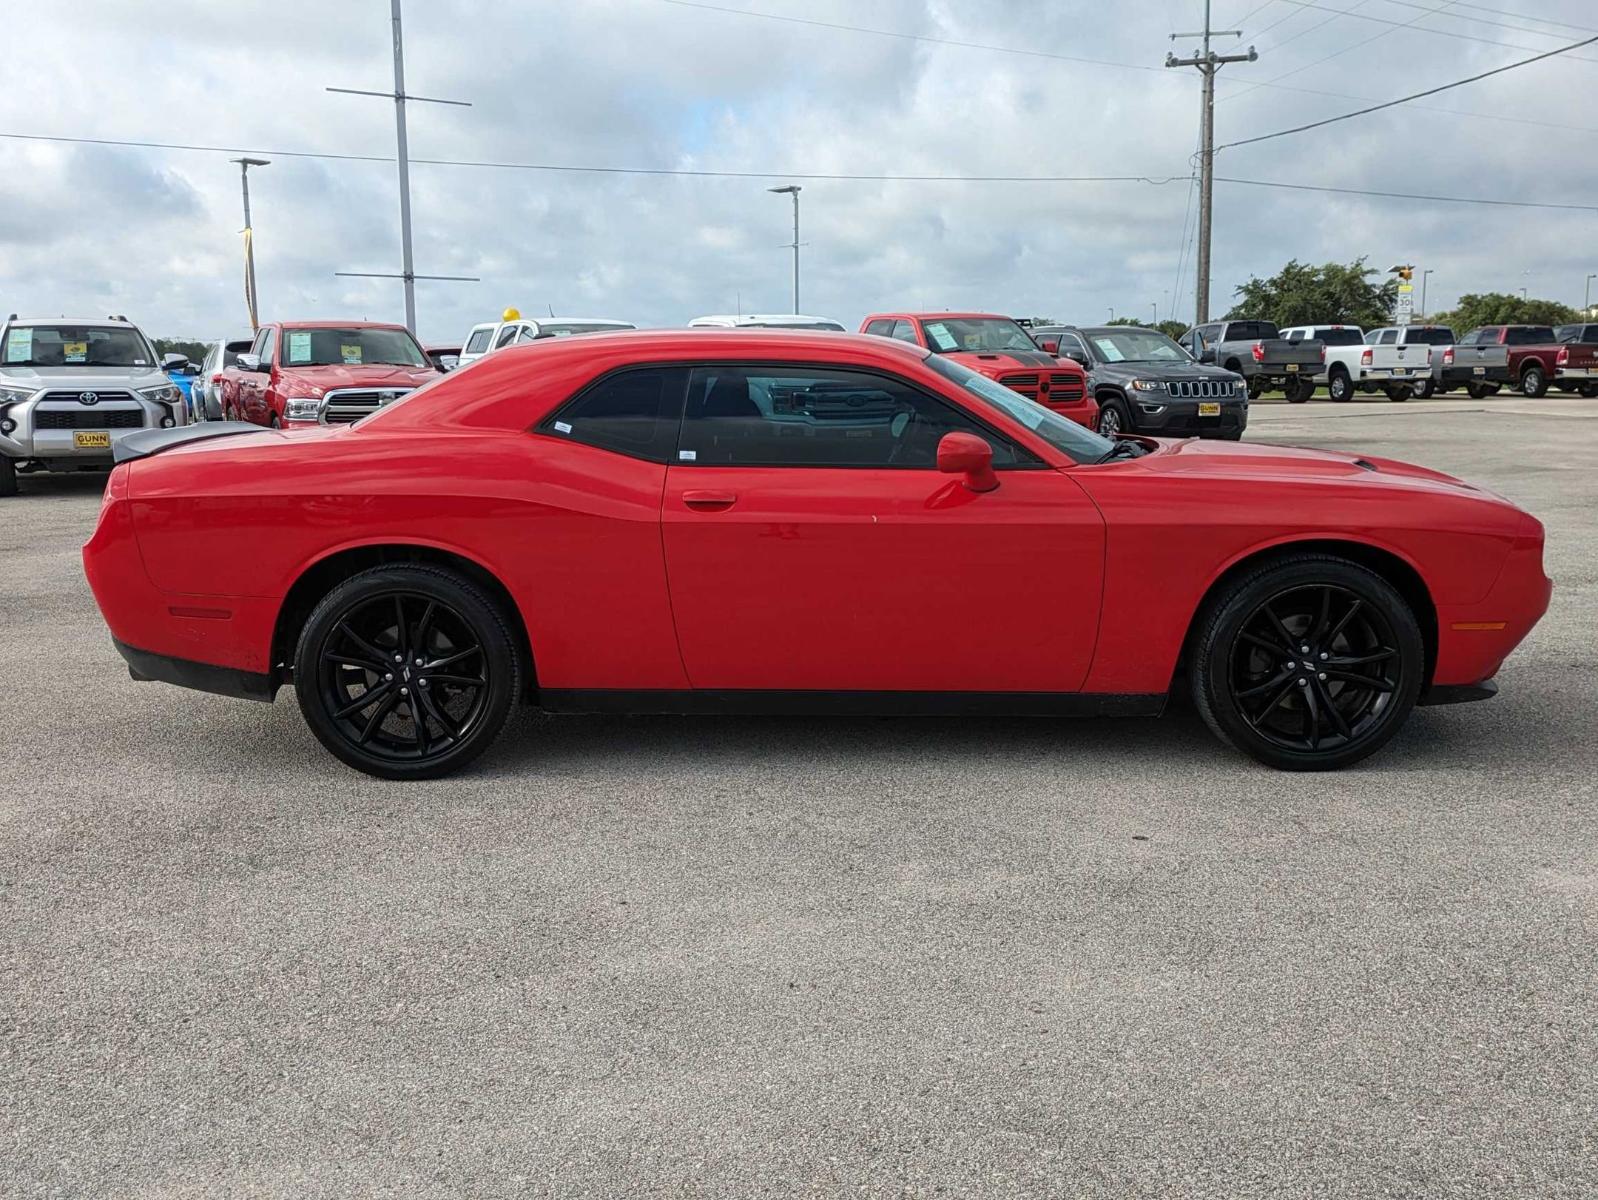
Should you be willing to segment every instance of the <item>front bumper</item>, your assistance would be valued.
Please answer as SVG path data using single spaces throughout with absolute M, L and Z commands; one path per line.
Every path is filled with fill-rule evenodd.
M 2 415 L 10 430 L 0 425 L 0 454 L 13 459 L 38 461 L 48 466 L 71 468 L 109 465 L 114 459 L 116 444 L 128 435 L 159 427 L 169 420 L 172 428 L 188 423 L 182 402 L 171 404 L 140 398 L 107 400 L 92 406 L 35 396 L 6 406 Z
M 1163 437 L 1222 437 L 1241 434 L 1247 427 L 1248 404 L 1235 400 L 1218 402 L 1220 411 L 1216 416 L 1199 416 L 1200 401 L 1130 398 L 1129 403 L 1136 432 Z

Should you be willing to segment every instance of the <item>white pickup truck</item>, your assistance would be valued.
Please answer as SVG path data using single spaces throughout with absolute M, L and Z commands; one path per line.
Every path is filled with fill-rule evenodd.
M 1366 336 L 1367 344 L 1380 348 L 1389 345 L 1424 347 L 1429 351 L 1430 375 L 1419 379 L 1413 386 L 1413 396 L 1424 399 L 1440 389 L 1442 375 L 1441 371 L 1447 350 L 1455 344 L 1456 338 L 1453 330 L 1445 326 L 1418 324 L 1394 326 L 1369 331 Z
M 1429 389 L 1432 373 L 1429 345 L 1388 343 L 1374 346 L 1359 327 L 1342 325 L 1307 325 L 1283 328 L 1281 336 L 1291 341 L 1316 340 L 1325 344 L 1324 368 L 1310 379 L 1300 381 L 1297 390 L 1287 394 L 1290 402 L 1301 403 L 1308 400 L 1318 386 L 1326 386 L 1330 400 L 1346 403 L 1357 390 L 1372 393 L 1383 389 L 1392 401 L 1401 402 L 1409 399 L 1419 381 L 1425 380 Z
M 510 345 L 547 338 L 570 336 L 583 333 L 610 332 L 636 329 L 632 323 L 602 318 L 555 317 L 532 319 L 522 318 L 518 310 L 509 307 L 504 312 L 500 321 L 480 323 L 470 330 L 457 358 L 457 367 L 463 367 L 490 352 Z

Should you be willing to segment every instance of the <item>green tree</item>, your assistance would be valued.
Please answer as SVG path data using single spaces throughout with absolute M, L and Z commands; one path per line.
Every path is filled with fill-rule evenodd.
M 1362 257 L 1349 264 L 1327 263 L 1319 267 L 1290 260 L 1277 275 L 1265 280 L 1254 278 L 1235 289 L 1238 300 L 1225 319 L 1264 319 L 1281 326 L 1312 324 L 1346 324 L 1369 328 L 1390 324 L 1399 286 L 1395 278 L 1378 283 L 1371 278 L 1379 273 Z
M 1473 294 L 1462 295 L 1455 308 L 1426 318 L 1427 323 L 1449 325 L 1458 335 L 1482 325 L 1515 324 L 1549 325 L 1573 322 L 1581 319 L 1577 310 L 1556 301 L 1539 299 L 1523 299 L 1517 295 L 1501 293 Z
M 197 365 L 204 359 L 210 347 L 204 342 L 181 339 L 172 339 L 154 338 L 153 342 L 158 355 L 163 356 L 169 353 L 181 354 Z

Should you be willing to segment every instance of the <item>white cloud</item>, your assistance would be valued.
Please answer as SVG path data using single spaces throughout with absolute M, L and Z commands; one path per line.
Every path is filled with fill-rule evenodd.
M 804 308 L 852 323 L 874 307 L 971 307 L 1079 319 L 1191 309 L 1191 257 L 1173 298 L 1197 118 L 1197 73 L 1160 70 L 1172 26 L 1192 27 L 1195 4 L 1064 0 L 890 0 L 866 7 L 837 0 L 724 0 L 726 6 L 1155 67 L 1128 70 L 809 27 L 644 0 L 502 5 L 410 0 L 406 14 L 408 86 L 414 93 L 472 100 L 472 109 L 411 106 L 413 156 L 583 165 L 827 173 L 1177 175 L 1172 184 L 993 184 L 803 181 Z M 70 37 L 45 5 L 10 16 L 0 130 L 390 156 L 393 108 L 383 100 L 326 93 L 326 85 L 383 88 L 391 81 L 386 4 L 123 2 L 89 0 L 75 5 Z M 419 283 L 420 330 L 429 341 L 454 337 L 509 304 L 677 325 L 702 312 L 788 308 L 791 206 L 761 179 L 701 179 L 418 165 L 412 169 L 418 271 L 483 276 L 482 284 Z M 222 335 L 241 326 L 238 171 L 223 154 L 0 141 L 0 305 L 34 311 L 127 312 L 156 335 Z M 1575 302 L 1592 263 L 1571 257 L 1593 244 L 1594 215 L 1279 191 L 1218 184 L 1213 305 L 1224 310 L 1236 283 L 1291 258 L 1419 262 L 1435 269 L 1428 303 L 1435 309 L 1462 291 L 1518 288 Z M 1593 204 L 1596 134 L 1405 108 L 1223 153 L 1221 175 L 1376 189 Z M 398 211 L 393 165 L 280 157 L 251 176 L 263 310 L 272 317 L 401 315 L 398 282 L 334 278 L 335 270 L 399 270 Z M 1291 87 L 1384 99 L 1524 57 L 1524 52 L 1275 3 L 1257 12 L 1261 62 L 1225 69 L 1217 120 L 1222 142 L 1361 107 L 1356 100 L 1284 90 Z M 1430 99 L 1431 106 L 1598 129 L 1588 111 L 1598 63 L 1553 60 Z M 1427 25 L 1542 48 L 1558 40 L 1467 20 L 1462 8 Z M 1540 6 L 1545 19 L 1593 24 L 1590 3 L 1565 0 Z M 1415 9 L 1369 0 L 1361 14 L 1410 21 Z M 1221 24 L 1255 6 L 1219 4 Z M 1315 64 L 1380 32 L 1366 47 Z

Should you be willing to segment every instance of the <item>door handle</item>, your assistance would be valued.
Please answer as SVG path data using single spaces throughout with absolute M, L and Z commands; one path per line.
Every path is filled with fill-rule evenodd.
M 729 508 L 736 503 L 737 497 L 736 493 L 697 490 L 684 491 L 682 497 L 683 503 L 690 508 L 702 511 L 720 511 Z

